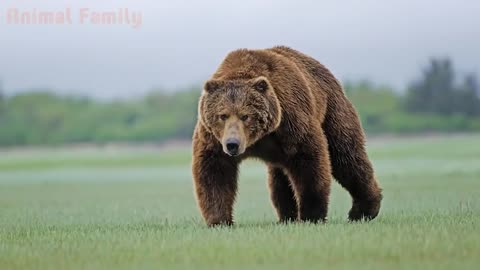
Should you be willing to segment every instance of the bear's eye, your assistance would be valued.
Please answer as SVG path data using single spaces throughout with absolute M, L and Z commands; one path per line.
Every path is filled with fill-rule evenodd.
M 244 115 L 240 118 L 242 122 L 243 121 L 247 121 L 249 118 L 249 116 L 248 115 Z
M 223 121 L 227 120 L 228 119 L 228 115 L 227 114 L 223 114 L 218 117 Z

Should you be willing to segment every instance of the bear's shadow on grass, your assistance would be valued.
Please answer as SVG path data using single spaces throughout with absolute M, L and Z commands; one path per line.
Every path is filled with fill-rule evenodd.
M 210 230 L 227 231 L 257 229 L 264 230 L 262 229 L 305 228 L 322 228 L 342 226 L 369 226 L 375 224 L 379 224 L 388 225 L 393 223 L 392 219 L 382 216 L 372 221 L 350 222 L 344 217 L 336 216 L 330 219 L 325 223 L 293 222 L 281 223 L 275 220 L 265 219 L 256 221 L 248 220 L 237 220 L 235 224 L 231 226 L 221 226 L 209 227 L 199 218 L 188 218 L 171 220 L 167 219 L 151 219 L 133 223 L 121 224 L 107 224 L 85 225 L 81 226 L 85 231 L 94 230 L 100 230 L 113 231 L 117 230 L 128 231 L 158 231 L 181 230 L 197 231 Z M 398 223 L 398 217 L 395 223 Z M 65 226 L 59 226 L 62 228 Z
M 292 228 L 309 228 L 316 227 L 320 228 L 322 227 L 343 226 L 366 226 L 370 224 L 377 223 L 376 221 L 367 221 L 349 222 L 348 220 L 340 218 L 335 218 L 324 223 L 298 222 L 282 222 L 266 220 L 253 222 L 238 222 L 231 226 L 222 225 L 211 228 L 206 225 L 200 221 L 196 221 L 194 226 L 197 226 L 208 229 L 229 230 L 259 229 Z M 386 222 L 382 222 L 383 225 Z

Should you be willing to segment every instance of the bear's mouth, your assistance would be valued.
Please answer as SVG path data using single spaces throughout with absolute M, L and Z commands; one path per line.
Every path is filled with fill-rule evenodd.
M 226 152 L 226 154 L 232 157 L 235 157 L 239 155 L 238 153 L 232 153 Z
M 228 155 L 228 156 L 235 157 L 240 155 L 243 154 L 244 151 L 235 150 L 231 150 L 225 149 L 225 146 L 224 148 L 224 153 Z

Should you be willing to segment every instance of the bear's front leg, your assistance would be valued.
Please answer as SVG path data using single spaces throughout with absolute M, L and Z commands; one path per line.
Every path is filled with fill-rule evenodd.
M 309 136 L 309 140 L 302 145 L 297 154 L 288 159 L 286 166 L 288 172 L 293 186 L 298 205 L 298 220 L 302 221 L 317 222 L 322 222 L 326 221 L 328 209 L 328 204 L 331 182 L 331 170 L 326 139 L 322 133 L 316 136 Z
M 234 158 L 229 157 L 219 151 L 200 146 L 199 143 L 193 143 L 198 147 L 194 147 L 193 163 L 192 167 L 193 171 L 194 184 L 197 202 L 204 219 L 209 226 L 222 225 L 233 225 L 233 205 L 235 200 L 237 188 L 237 179 L 238 165 Z

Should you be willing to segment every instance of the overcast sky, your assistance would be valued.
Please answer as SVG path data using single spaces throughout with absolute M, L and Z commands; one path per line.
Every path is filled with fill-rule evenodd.
M 368 79 L 400 89 L 416 76 L 431 56 L 450 56 L 459 71 L 480 73 L 480 1 L 474 0 L 398 0 L 274 1 L 242 0 L 232 5 L 233 1 L 160 1 L 156 0 L 92 1 L 72 1 L 72 5 L 64 1 L 43 0 L 39 1 L 1 1 L 0 6 L 0 79 L 6 92 L 10 94 L 33 88 L 49 88 L 61 93 L 76 93 L 102 97 L 124 97 L 140 95 L 157 86 L 172 90 L 191 85 L 197 85 L 207 79 L 228 52 L 237 48 L 263 48 L 275 45 L 287 45 L 311 55 L 331 69 L 339 79 Z M 72 13 L 72 23 L 49 25 L 32 24 L 20 25 L 8 20 L 12 8 L 31 14 L 41 12 L 64 12 L 69 7 Z M 116 12 L 122 8 L 128 8 L 130 24 L 101 25 L 92 23 L 93 12 Z M 134 29 L 132 23 L 133 13 L 142 15 L 141 25 Z

